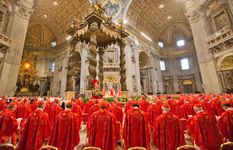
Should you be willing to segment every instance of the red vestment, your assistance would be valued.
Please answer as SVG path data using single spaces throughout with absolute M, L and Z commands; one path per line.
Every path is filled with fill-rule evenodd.
M 0 100 L 0 111 L 4 110 L 5 108 L 6 110 L 7 105 L 5 101 L 6 100 Z
M 84 112 L 83 121 L 83 122 L 87 122 L 90 116 L 89 113 L 90 113 L 90 109 L 95 103 L 95 101 L 90 99 L 90 100 L 87 101 L 84 107 L 83 114 Z
M 145 99 L 143 99 L 139 101 L 140 109 L 144 111 L 146 113 L 148 108 L 150 105 L 150 103 Z
M 44 141 L 50 136 L 50 126 L 49 121 L 48 114 L 44 112 L 41 110 L 37 110 L 33 112 L 32 112 L 28 118 L 27 120 L 21 136 L 21 138 L 19 142 L 18 150 L 37 150 L 42 146 Z
M 158 116 L 162 114 L 162 109 L 160 105 L 156 104 L 151 104 L 153 105 L 149 106 L 147 113 L 148 121 L 149 124 L 152 128 L 154 125 L 155 121 Z
M 23 101 L 20 103 L 19 104 L 17 108 L 16 117 L 19 118 L 27 119 L 28 117 L 32 111 L 29 103 Z
M 128 101 L 125 106 L 124 111 L 125 114 L 128 113 L 126 112 L 132 108 L 132 104 L 138 104 L 138 101 L 136 100 L 130 100 L 132 101 Z
M 117 121 L 121 123 L 122 126 L 123 118 L 123 113 L 122 106 L 121 108 L 118 104 L 114 103 L 111 105 L 111 111 L 114 115 L 115 116 Z
M 0 113 L 0 140 L 4 137 L 11 137 L 17 130 L 18 124 L 14 113 L 6 109 L 4 110 Z
M 193 107 L 190 103 L 184 103 L 184 104 L 180 106 L 179 111 L 179 118 L 181 119 L 182 118 L 189 119 L 188 115 L 189 116 L 190 115 L 194 115 L 195 113 Z
M 31 110 L 34 111 L 37 109 L 37 100 L 36 100 L 32 102 L 31 106 Z
M 81 100 L 79 99 L 75 101 L 76 104 L 80 106 L 83 111 L 84 107 L 84 102 Z
M 220 99 L 217 97 L 213 99 L 210 103 L 210 105 L 213 111 L 214 115 L 219 116 L 224 112 L 223 108 L 222 107 Z
M 207 113 L 203 112 L 199 112 L 198 114 L 193 117 L 189 119 L 188 124 L 187 126 L 193 141 L 198 146 L 203 150 L 219 150 L 220 146 L 222 142 L 220 134 L 214 119 L 211 118 Z
M 117 142 L 116 135 L 117 135 L 116 131 L 116 127 L 117 125 L 116 120 L 113 114 L 106 110 L 102 109 L 93 114 L 88 122 L 88 138 L 89 136 L 88 142 L 90 146 L 93 146 L 101 148 L 101 150 L 114 150 L 116 142 Z
M 80 120 L 77 115 L 70 110 L 66 110 L 62 112 L 57 116 L 51 136 L 49 144 L 59 148 L 59 150 L 73 150 L 75 146 L 79 144 L 80 140 L 79 132 L 80 128 Z
M 136 108 L 132 108 L 130 111 L 129 109 L 126 115 L 124 125 L 124 130 L 123 139 L 125 140 L 125 144 L 126 148 L 135 147 L 139 146 L 140 147 L 150 148 L 149 147 L 150 141 L 149 130 L 147 124 L 146 116 L 144 112 L 144 111 L 141 110 Z
M 179 118 L 172 113 L 168 112 L 166 113 L 164 113 L 157 117 L 157 118 L 154 125 L 154 143 L 159 150 L 174 150 L 178 147 L 182 145 L 184 145 L 184 133 L 180 126 Z
M 178 107 L 176 103 L 176 101 L 172 100 L 168 100 L 167 103 L 169 104 L 170 108 L 170 112 L 173 113 L 173 114 L 178 116 L 179 112 L 178 111 Z
M 55 121 L 57 116 L 62 110 L 62 109 L 58 104 L 54 103 L 50 103 L 49 108 L 50 109 L 46 109 L 43 111 L 47 113 L 49 117 L 50 127 L 53 128 L 53 125 Z
M 225 138 L 232 142 L 233 142 L 233 110 L 228 110 L 224 112 L 221 115 L 220 119 L 218 121 L 218 126 L 220 131 Z
M 81 128 L 82 117 L 82 113 L 83 115 L 81 107 L 77 104 L 75 102 L 72 106 L 72 107 L 71 111 L 76 114 L 78 118 L 79 125 Z

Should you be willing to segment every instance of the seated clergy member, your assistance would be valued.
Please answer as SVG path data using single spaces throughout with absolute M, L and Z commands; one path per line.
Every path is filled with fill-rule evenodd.
M 203 111 L 201 104 L 195 104 L 194 107 L 194 111 L 197 113 L 193 117 L 189 119 L 188 124 L 188 130 L 192 138 L 194 145 L 198 146 L 202 150 L 219 150 L 220 146 L 222 142 L 220 134 L 216 124 L 214 118 L 210 117 L 208 114 Z
M 224 137 L 226 141 L 230 141 L 233 142 L 233 107 L 231 105 L 230 101 L 224 101 L 223 103 L 222 101 L 222 106 L 225 111 L 225 112 L 222 113 L 219 120 L 218 121 L 218 126 L 220 131 Z
M 137 147 L 142 147 L 149 148 L 150 138 L 149 134 L 148 125 L 146 119 L 146 117 L 145 112 L 139 109 L 139 106 L 140 105 L 132 103 L 133 107 L 129 110 L 127 111 L 124 123 L 124 129 L 123 140 L 124 138 L 126 148 Z
M 79 132 L 80 128 L 80 122 L 82 120 L 77 117 L 81 117 L 71 111 L 72 107 L 72 102 L 68 102 L 66 105 L 66 109 L 58 115 L 54 124 L 50 140 L 49 144 L 51 145 L 59 148 L 59 150 L 73 150 L 75 146 L 79 144 L 80 140 Z
M 174 150 L 178 147 L 182 145 L 184 145 L 184 133 L 182 129 L 181 128 L 179 120 L 177 116 L 170 112 L 170 106 L 166 103 L 165 102 L 162 106 L 162 110 L 163 112 L 160 116 L 159 115 L 155 121 L 154 128 L 154 143 L 156 147 L 160 150 Z
M 48 114 L 43 111 L 45 105 L 44 101 L 39 101 L 37 106 L 37 110 L 33 111 L 28 118 L 25 125 L 22 133 L 21 138 L 19 142 L 18 150 L 38 150 L 49 137 L 50 135 L 50 126 L 49 121 Z
M 108 106 L 107 102 L 103 101 L 101 102 L 100 103 L 100 110 L 96 112 L 94 112 L 88 122 L 88 142 L 89 146 L 92 146 L 97 147 L 102 149 L 100 150 L 114 150 L 115 147 L 117 142 L 116 137 L 116 127 L 117 125 L 116 120 L 114 115 L 107 110 L 107 106 Z
M 14 112 L 16 108 L 16 104 L 12 103 L 10 103 L 7 107 L 7 109 L 4 109 L 4 110 L 0 112 L 0 141 L 1 139 L 0 143 L 8 142 L 13 135 L 17 130 L 18 124 L 14 113 L 12 112 Z

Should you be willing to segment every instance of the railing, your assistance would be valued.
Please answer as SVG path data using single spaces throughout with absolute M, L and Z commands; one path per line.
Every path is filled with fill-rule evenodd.
M 11 41 L 8 37 L 1 33 L 0 34 L 0 45 L 2 45 L 6 47 L 10 47 L 11 45 Z
M 226 42 L 227 42 L 233 39 L 233 26 L 227 26 L 208 37 L 208 42 L 210 51 L 211 50 L 221 50 L 222 48 L 222 46 L 224 46 Z
M 210 45 L 215 43 L 219 41 L 221 41 L 229 38 L 229 36 L 232 36 L 233 30 L 233 26 L 229 26 L 225 27 L 218 31 L 208 37 L 208 41 Z

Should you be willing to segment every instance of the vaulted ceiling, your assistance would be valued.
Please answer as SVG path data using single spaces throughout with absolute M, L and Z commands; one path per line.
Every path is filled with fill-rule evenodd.
M 83 12 L 87 12 L 90 6 L 90 3 L 86 0 L 37 0 L 36 3 L 33 14 L 31 16 L 30 20 L 30 24 L 36 22 L 44 24 L 54 31 L 54 33 L 58 36 L 59 36 L 63 35 L 70 26 L 73 20 L 74 20 L 74 15 L 80 21 L 83 17 L 85 13 Z
M 139 31 L 143 32 L 154 40 L 158 40 L 159 39 L 158 35 L 165 29 L 169 26 L 173 24 L 179 23 L 181 25 L 188 26 L 187 21 L 185 17 L 184 8 L 184 4 L 183 0 L 100 0 L 103 1 L 108 1 L 111 5 L 105 5 L 114 8 L 120 9 L 115 13 L 122 17 L 125 16 L 129 24 Z M 69 29 L 75 17 L 78 22 L 82 20 L 88 11 L 91 7 L 90 1 L 94 0 L 37 0 L 36 3 L 33 14 L 31 16 L 30 20 L 29 29 L 31 29 L 30 26 L 35 23 L 43 24 L 51 30 L 58 40 L 62 38 L 65 39 L 67 29 Z M 118 14 L 121 13 L 121 15 Z
M 133 0 L 128 10 L 126 18 L 130 24 L 140 31 L 144 32 L 148 35 L 155 40 L 157 40 L 158 36 L 163 29 L 167 28 L 169 25 L 177 23 L 184 23 L 185 26 L 187 22 L 185 15 L 185 4 L 183 0 Z

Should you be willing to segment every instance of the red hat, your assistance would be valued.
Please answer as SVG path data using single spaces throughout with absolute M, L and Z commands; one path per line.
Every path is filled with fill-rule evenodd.
M 60 101 L 57 99 L 55 99 L 54 102 L 57 103 Z
M 167 109 L 171 107 L 170 106 L 168 103 L 163 103 L 162 108 L 163 108 Z
M 10 102 L 12 103 L 8 104 L 8 107 L 17 107 L 17 104 L 14 102 Z
M 106 108 L 108 105 L 109 104 L 105 101 L 103 100 L 99 103 L 101 109 L 102 108 Z
M 37 103 L 37 107 L 42 107 L 44 105 L 44 101 L 40 100 L 42 101 L 38 101 Z
M 193 106 L 196 108 L 202 108 L 202 105 L 199 103 L 197 103 Z
M 66 103 L 66 107 L 72 107 L 73 105 L 74 104 L 70 101 Z
M 99 83 L 98 80 L 96 80 L 96 79 L 92 81 L 92 85 L 94 86 Z
M 231 105 L 231 104 L 230 100 L 225 100 L 220 103 L 223 105 Z

